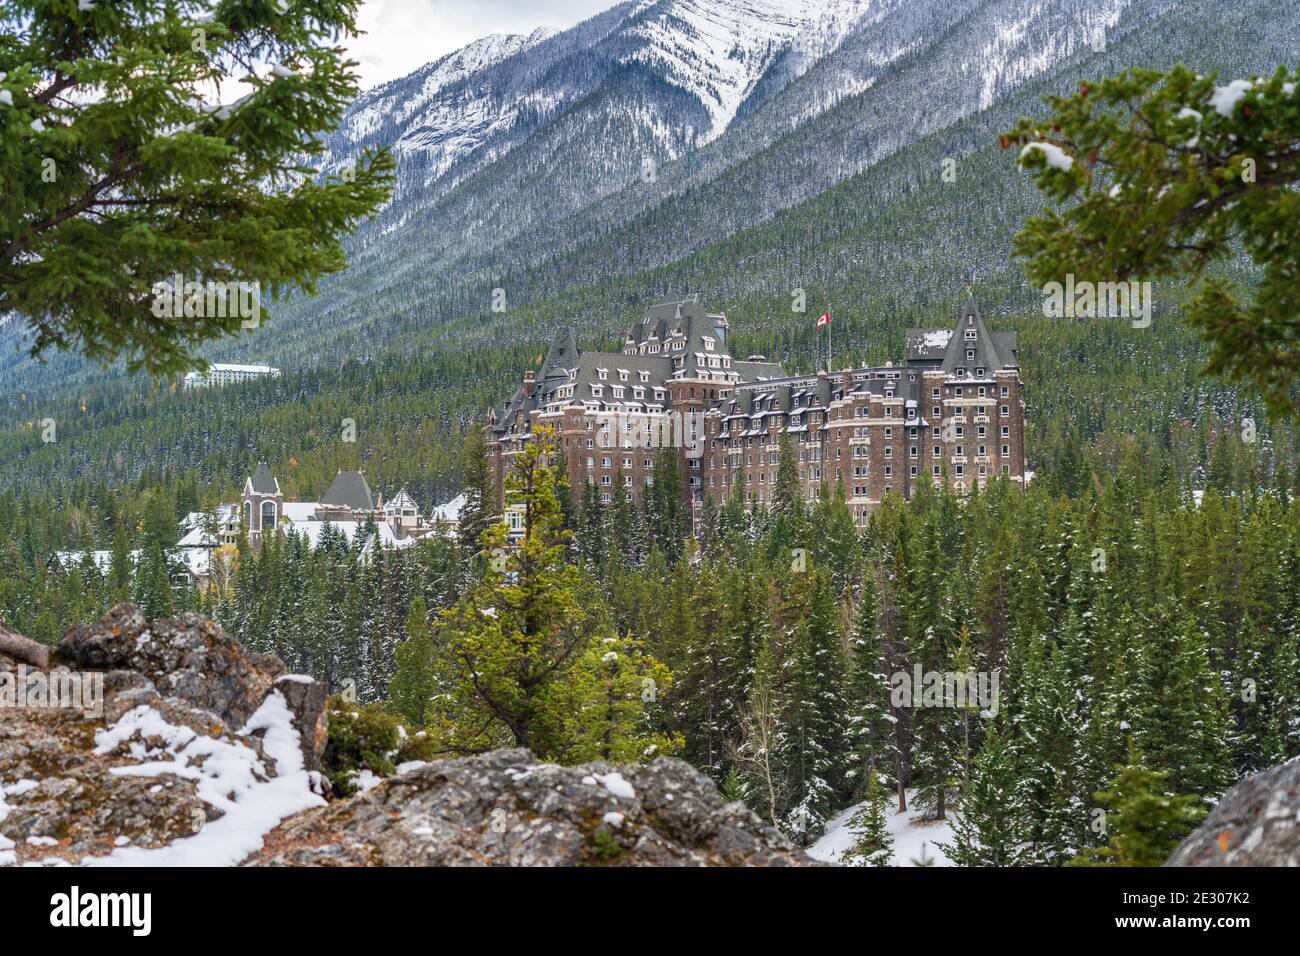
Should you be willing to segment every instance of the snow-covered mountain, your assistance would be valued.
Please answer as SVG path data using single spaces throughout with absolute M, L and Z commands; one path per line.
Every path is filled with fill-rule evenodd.
M 750 200 L 702 224 L 701 241 L 765 220 L 893 153 L 916 138 L 980 110 L 1076 53 L 1162 13 L 1176 0 L 690 0 L 638 0 L 620 4 L 564 32 L 488 37 L 360 97 L 330 141 L 329 167 L 347 164 L 365 146 L 390 145 L 399 160 L 399 183 L 392 204 L 356 239 L 354 258 L 380 254 L 398 282 L 409 269 L 423 273 L 505 271 L 537 263 L 745 166 L 755 189 Z

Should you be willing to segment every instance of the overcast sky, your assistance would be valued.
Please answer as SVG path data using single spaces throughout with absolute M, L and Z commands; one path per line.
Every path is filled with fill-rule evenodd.
M 616 4 L 619 0 L 363 0 L 358 19 L 358 28 L 367 32 L 349 45 L 358 67 L 362 88 L 368 88 L 403 75 L 445 54 L 491 33 L 528 33 L 540 26 L 566 28 Z

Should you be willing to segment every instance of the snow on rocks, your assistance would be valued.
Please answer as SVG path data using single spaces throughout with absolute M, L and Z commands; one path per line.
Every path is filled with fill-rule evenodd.
M 223 814 L 210 824 L 196 819 L 197 834 L 157 848 L 126 847 L 121 844 L 107 857 L 86 857 L 80 862 L 88 866 L 230 866 L 262 847 L 264 835 L 291 814 L 326 803 L 312 791 L 308 774 L 303 767 L 299 738 L 283 695 L 274 690 L 239 732 L 242 737 L 261 732 L 263 752 L 275 763 L 275 775 L 246 743 L 198 735 L 190 728 L 171 725 L 155 710 L 142 706 L 128 713 L 112 727 L 96 735 L 96 751 L 103 753 L 126 743 L 142 763 L 113 769 L 114 774 L 150 776 L 169 774 L 196 781 L 200 797 Z M 164 743 L 162 748 L 152 747 L 145 742 L 152 737 Z
M 635 799 L 636 791 L 628 781 L 619 772 L 615 771 L 604 775 L 596 775 L 599 781 L 614 797 L 625 799 Z

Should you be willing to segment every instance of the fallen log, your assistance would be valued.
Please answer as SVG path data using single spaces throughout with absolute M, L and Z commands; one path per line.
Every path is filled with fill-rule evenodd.
M 36 642 L 27 637 L 0 624 L 0 652 L 21 662 L 42 669 L 49 669 L 51 648 Z

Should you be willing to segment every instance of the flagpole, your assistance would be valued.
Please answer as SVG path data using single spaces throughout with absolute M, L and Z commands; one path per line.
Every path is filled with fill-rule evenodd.
M 831 338 L 832 330 L 832 323 L 829 317 L 829 309 L 828 312 L 827 332 L 828 340 L 828 361 L 827 368 L 828 376 L 832 371 L 832 342 Z

